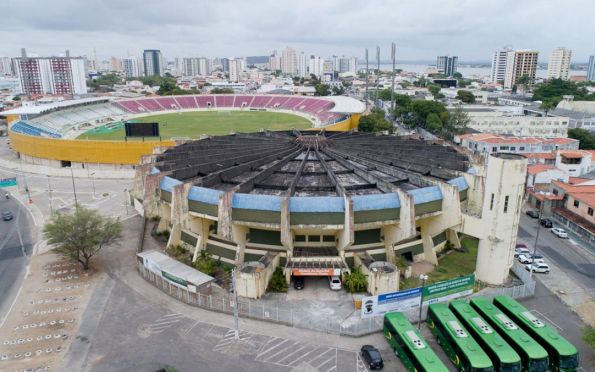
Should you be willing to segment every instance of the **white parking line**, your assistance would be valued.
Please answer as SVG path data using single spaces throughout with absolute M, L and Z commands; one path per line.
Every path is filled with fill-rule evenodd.
M 276 356 L 284 352 L 289 348 L 290 348 L 295 345 L 296 345 L 296 342 L 289 342 L 291 343 L 290 345 L 286 345 L 279 351 L 271 355 L 264 359 L 261 360 L 266 361 L 268 361 L 272 359 Z M 290 340 L 286 340 L 283 342 L 288 341 Z
M 180 313 L 173 313 L 171 314 L 167 314 L 162 316 L 161 318 L 174 317 L 179 317 L 184 315 Z
M 308 347 L 308 345 L 306 345 L 299 348 L 295 351 L 289 354 L 278 360 L 277 359 L 277 363 L 282 363 L 282 361 L 286 359 L 299 352 Z
M 282 341 L 278 343 L 274 346 L 263 351 L 259 353 L 256 357 L 256 359 L 260 358 L 261 357 L 269 352 L 274 349 L 286 342 L 290 340 L 278 338 L 274 338 L 267 343 L 267 345 L 274 341 L 280 340 Z
M 554 322 L 542 313 L 537 310 L 536 311 L 535 309 L 530 311 L 533 312 L 537 314 L 540 317 L 544 319 L 553 326 L 561 331 L 563 331 L 563 328 L 559 326 Z
M 323 362 L 317 365 L 316 367 L 317 369 L 321 367 L 334 359 L 336 360 L 336 354 L 337 350 L 335 348 L 335 355 L 333 355 L 329 358 Z M 322 356 L 328 353 L 328 351 L 332 351 L 332 349 L 330 349 L 328 350 L 316 358 L 317 359 L 318 359 Z M 336 362 L 335 363 L 336 365 Z
M 312 347 L 312 350 L 304 354 L 298 358 L 289 363 L 288 366 L 294 366 L 300 363 L 297 362 L 300 361 L 310 354 L 319 349 L 320 348 L 310 345 L 307 346 Z

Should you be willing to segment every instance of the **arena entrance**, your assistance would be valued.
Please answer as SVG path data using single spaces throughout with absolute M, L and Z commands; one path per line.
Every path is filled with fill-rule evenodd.
M 336 248 L 314 248 L 294 247 L 294 256 L 288 259 L 285 268 L 291 276 L 289 295 L 289 299 L 307 299 L 336 300 L 339 292 L 344 293 L 341 285 L 337 289 L 336 284 L 331 285 L 331 281 L 333 277 L 337 277 L 341 279 L 341 274 L 348 267 L 344 260 L 339 256 Z

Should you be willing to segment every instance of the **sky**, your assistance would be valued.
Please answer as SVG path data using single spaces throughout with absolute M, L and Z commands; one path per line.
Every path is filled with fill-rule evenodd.
M 266 55 L 289 46 L 299 51 L 324 57 L 339 55 L 363 57 L 365 48 L 369 48 L 371 59 L 375 58 L 376 45 L 381 46 L 381 60 L 390 58 L 390 42 L 397 43 L 397 61 L 434 60 L 437 55 L 458 55 L 460 61 L 489 61 L 494 50 L 507 45 L 520 49 L 535 49 L 540 51 L 540 62 L 546 62 L 553 48 L 561 46 L 573 49 L 572 62 L 586 62 L 589 55 L 595 54 L 594 0 L 314 0 L 142 0 L 0 0 L 2 19 L 0 23 L 0 56 L 19 56 L 21 47 L 41 56 L 62 54 L 67 48 L 73 56 L 86 55 L 92 59 L 95 49 L 99 59 L 132 55 L 140 56 L 143 49 L 160 49 L 166 58 L 205 56 L 210 57 Z

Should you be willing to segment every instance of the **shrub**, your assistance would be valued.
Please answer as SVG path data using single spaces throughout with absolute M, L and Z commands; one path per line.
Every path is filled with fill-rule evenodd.
M 582 339 L 589 345 L 594 349 L 595 349 L 595 328 L 588 326 L 583 329 L 583 334 Z
M 277 267 L 273 273 L 269 283 L 267 291 L 272 292 L 287 292 L 288 288 L 288 285 L 282 270 L 280 267 Z
M 355 293 L 364 292 L 367 290 L 367 277 L 363 274 L 359 268 L 354 268 L 350 274 L 344 274 L 344 286 L 347 292 L 351 293 Z

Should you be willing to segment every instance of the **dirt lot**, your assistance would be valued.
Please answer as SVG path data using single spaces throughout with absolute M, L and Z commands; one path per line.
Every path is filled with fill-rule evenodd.
M 79 327 L 81 316 L 100 275 L 91 269 L 85 273 L 79 264 L 70 262 L 51 252 L 31 258 L 30 272 L 25 281 L 22 289 L 6 321 L 0 330 L 0 371 L 58 371 L 62 359 Z

